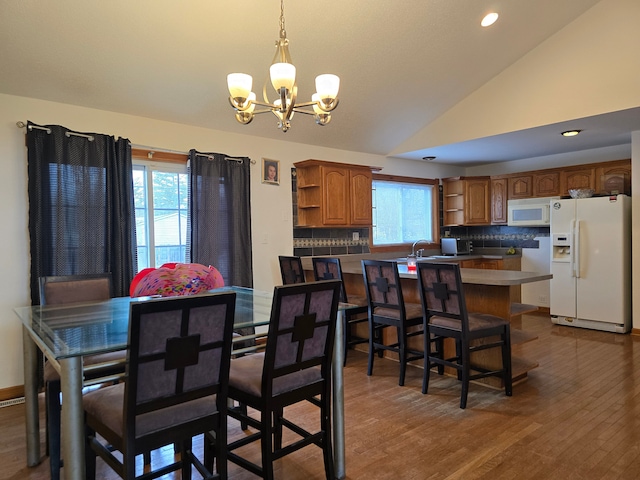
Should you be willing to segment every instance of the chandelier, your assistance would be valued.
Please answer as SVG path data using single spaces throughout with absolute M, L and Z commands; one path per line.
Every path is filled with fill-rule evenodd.
M 267 79 L 263 87 L 263 102 L 256 100 L 256 94 L 251 91 L 253 80 L 251 76 L 243 73 L 232 73 L 227 76 L 228 87 L 230 94 L 229 100 L 235 111 L 236 120 L 242 124 L 249 124 L 257 114 L 272 112 L 278 119 L 278 126 L 284 133 L 291 127 L 290 122 L 295 112 L 303 114 L 314 115 L 315 120 L 318 125 L 327 125 L 331 119 L 331 113 L 338 105 L 339 76 L 331 74 L 323 74 L 316 77 L 316 91 L 309 102 L 296 103 L 297 97 L 296 68 L 292 63 L 288 47 L 289 41 L 286 36 L 284 14 L 284 0 L 281 0 L 280 27 L 279 39 L 276 43 L 276 52 L 270 68 L 270 81 L 279 97 L 271 103 L 267 95 Z M 256 109 L 256 106 L 267 107 L 263 109 Z

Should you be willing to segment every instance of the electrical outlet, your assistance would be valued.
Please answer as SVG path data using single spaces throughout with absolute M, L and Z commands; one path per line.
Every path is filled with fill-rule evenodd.
M 540 302 L 538 303 L 547 304 L 548 302 L 548 297 L 545 295 L 539 295 L 538 301 Z
M 264 233 L 262 234 L 261 243 L 264 244 L 268 244 L 269 240 L 269 238 L 268 233 Z
M 358 241 L 359 239 L 359 232 L 354 232 L 353 231 L 352 236 L 353 241 Z

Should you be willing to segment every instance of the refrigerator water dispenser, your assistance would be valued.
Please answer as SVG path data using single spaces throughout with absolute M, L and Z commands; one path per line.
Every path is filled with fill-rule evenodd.
M 570 262 L 571 256 L 571 234 L 553 234 L 552 239 L 552 262 Z

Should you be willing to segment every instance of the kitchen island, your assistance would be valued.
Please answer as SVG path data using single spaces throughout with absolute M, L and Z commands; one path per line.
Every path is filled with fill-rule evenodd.
M 488 270 L 468 268 L 460 268 L 468 311 L 492 314 L 512 321 L 511 338 L 512 347 L 535 339 L 537 337 L 513 326 L 522 314 L 538 310 L 536 306 L 520 304 L 516 288 L 523 284 L 551 279 L 551 274 L 510 270 Z M 366 296 L 360 260 L 367 257 L 352 258 L 340 256 L 344 283 L 348 294 Z M 417 273 L 408 271 L 406 264 L 398 264 L 404 298 L 406 302 L 421 303 L 417 284 Z M 538 366 L 537 361 L 520 357 L 512 353 L 513 382 L 526 378 L 527 372 Z M 473 362 L 493 369 L 501 364 L 499 349 L 490 349 L 474 353 Z M 501 386 L 496 383 L 499 379 L 490 377 L 481 381 L 490 385 Z M 305 270 L 311 270 L 311 261 L 304 258 L 303 263 Z M 312 271 L 307 271 L 307 275 L 312 275 Z

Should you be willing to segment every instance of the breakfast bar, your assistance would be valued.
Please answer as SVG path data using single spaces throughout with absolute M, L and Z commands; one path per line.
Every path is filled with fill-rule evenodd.
M 517 328 L 513 328 L 513 324 L 522 314 L 537 311 L 537 306 L 520 304 L 519 285 L 551 279 L 551 274 L 510 270 L 491 270 L 468 268 L 461 268 L 460 272 L 465 289 L 465 298 L 469 312 L 479 312 L 492 314 L 512 321 L 511 338 L 512 347 L 532 340 L 537 337 Z M 360 259 L 341 258 L 344 284 L 348 294 L 366 295 L 364 285 Z M 406 264 L 399 263 L 398 267 L 402 284 L 403 295 L 406 302 L 420 303 L 416 272 L 408 272 Z M 518 381 L 526 378 L 527 372 L 538 366 L 538 362 L 534 359 L 522 358 L 512 353 L 513 380 Z M 491 349 L 473 353 L 473 362 L 490 368 L 500 365 L 501 360 L 497 349 Z M 483 383 L 496 386 L 497 378 L 482 379 Z M 303 265 L 307 271 L 307 264 L 303 260 Z

